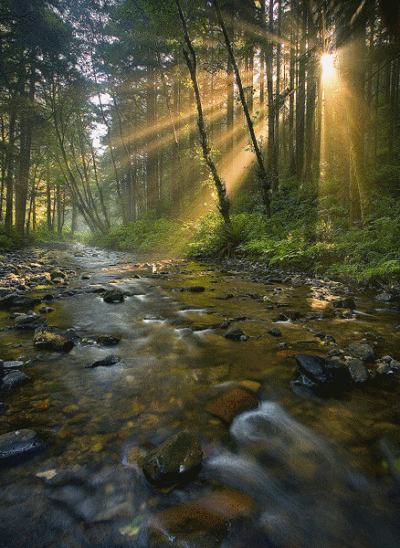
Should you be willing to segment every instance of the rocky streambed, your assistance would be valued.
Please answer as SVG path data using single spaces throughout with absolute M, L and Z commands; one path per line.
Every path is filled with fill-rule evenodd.
M 67 246 L 63 249 L 36 249 L 0 256 L 0 477 L 1 483 L 0 546 L 41 547 L 242 547 L 398 547 L 400 539 L 399 519 L 400 427 L 400 338 L 399 297 L 395 290 L 363 290 L 335 282 L 266 268 L 255 264 L 208 264 L 144 259 L 130 254 L 104 251 L 84 246 Z

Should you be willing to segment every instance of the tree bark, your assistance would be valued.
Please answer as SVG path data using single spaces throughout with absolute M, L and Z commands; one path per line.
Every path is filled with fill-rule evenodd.
M 184 16 L 181 7 L 180 0 L 175 0 L 178 10 L 180 20 L 183 28 L 185 41 L 188 50 L 184 49 L 184 55 L 189 71 L 194 92 L 198 116 L 198 127 L 201 145 L 204 159 L 212 175 L 218 196 L 219 210 L 226 224 L 230 225 L 230 203 L 228 198 L 225 184 L 219 176 L 215 163 L 211 154 L 211 150 L 209 144 L 204 120 L 203 111 L 200 94 L 197 81 L 197 63 L 196 54 L 191 41 Z

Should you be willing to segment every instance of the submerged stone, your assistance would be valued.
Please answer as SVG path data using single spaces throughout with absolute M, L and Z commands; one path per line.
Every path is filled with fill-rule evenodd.
M 230 424 L 237 415 L 241 413 L 258 407 L 259 402 L 255 394 L 250 392 L 239 386 L 238 387 L 227 385 L 227 391 L 209 402 L 206 407 L 207 412 L 219 418 L 228 424 Z
M 120 303 L 124 301 L 124 294 L 121 290 L 117 289 L 113 289 L 105 292 L 103 299 L 106 303 Z
M 30 378 L 21 371 L 15 370 L 5 374 L 2 380 L 1 388 L 6 390 L 10 390 L 17 386 L 18 386 L 30 380 Z
M 0 435 L 0 460 L 15 458 L 24 454 L 36 451 L 42 446 L 42 444 L 36 432 L 29 429 L 20 429 L 22 430 L 15 431 Z
M 121 359 L 117 356 L 112 355 L 114 356 L 109 356 L 101 360 L 98 360 L 86 366 L 86 368 L 94 368 L 102 366 L 110 366 L 115 364 L 119 362 L 120 360 Z
M 178 483 L 185 480 L 200 466 L 203 455 L 202 447 L 197 437 L 190 431 L 184 430 L 174 435 L 167 439 L 156 449 L 148 453 L 143 462 L 143 471 L 149 482 L 158 486 L 173 483 Z

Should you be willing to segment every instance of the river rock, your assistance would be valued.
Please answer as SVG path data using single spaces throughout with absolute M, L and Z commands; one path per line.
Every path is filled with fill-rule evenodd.
M 51 281 L 55 282 L 56 281 L 63 280 L 67 277 L 65 272 L 62 271 L 58 269 L 55 270 L 54 270 L 50 273 L 50 277 Z
M 107 346 L 112 346 L 118 344 L 122 338 L 114 336 L 110 335 L 102 335 L 97 338 L 97 342 L 100 344 Z
M 10 390 L 17 386 L 21 385 L 30 380 L 30 378 L 21 371 L 15 370 L 5 374 L 2 380 L 1 388 L 6 390 Z
M 226 391 L 210 401 L 206 406 L 206 411 L 224 421 L 225 423 L 230 424 L 236 416 L 243 412 L 248 411 L 257 407 L 259 403 L 258 399 L 255 394 L 243 389 L 240 385 L 236 386 L 233 384 L 228 383 L 226 386 Z
M 42 444 L 36 432 L 29 429 L 20 429 L 22 430 L 15 431 L 0 435 L 0 460 L 2 461 L 12 459 L 28 453 L 33 453 L 42 447 Z
M 226 339 L 233 340 L 246 340 L 247 338 L 242 329 L 236 326 L 233 326 L 228 329 L 223 335 Z
M 124 292 L 119 289 L 113 289 L 111 290 L 107 290 L 103 296 L 103 300 L 107 303 L 120 303 L 124 301 Z
M 117 356 L 108 356 L 102 360 L 98 360 L 90 364 L 85 366 L 85 368 L 95 368 L 101 366 L 110 366 L 115 364 L 119 362 L 120 358 Z
M 38 348 L 53 350 L 61 352 L 67 352 L 71 350 L 74 346 L 74 341 L 71 339 L 50 330 L 42 329 L 36 332 L 34 336 L 34 346 Z
M 308 355 L 299 354 L 295 356 L 298 371 L 312 381 L 318 385 L 321 385 L 325 387 L 328 386 L 330 379 L 327 371 L 325 365 L 325 359 L 321 357 Z
M 0 309 L 6 310 L 12 308 L 14 299 L 18 297 L 19 296 L 15 293 L 7 293 L 1 297 L 0 300 Z
M 352 343 L 348 346 L 348 350 L 352 356 L 360 359 L 366 362 L 373 361 L 375 358 L 375 353 L 373 347 L 368 344 L 356 342 L 357 343 Z
M 280 329 L 276 327 L 273 328 L 269 330 L 268 329 L 268 334 L 275 337 L 281 337 L 282 335 L 282 333 Z
M 147 527 L 147 535 L 150 541 L 149 545 L 155 548 L 167 547 L 182 548 L 218 548 L 226 535 L 234 523 L 241 519 L 248 517 L 254 507 L 254 503 L 250 497 L 229 487 L 218 491 L 213 491 L 197 500 L 184 505 L 168 508 L 159 513 L 149 520 Z
M 347 363 L 351 377 L 354 383 L 362 383 L 368 380 L 369 376 L 368 371 L 364 365 L 362 360 L 355 358 L 349 358 Z
M 354 299 L 350 297 L 348 297 L 335 301 L 331 302 L 335 308 L 342 308 L 354 310 L 356 306 Z
M 16 318 L 15 323 L 17 329 L 24 330 L 34 330 L 38 328 L 42 328 L 48 325 L 47 320 L 43 316 L 35 314 L 22 314 Z
M 146 455 L 143 464 L 143 471 L 149 482 L 157 486 L 160 486 L 172 483 L 179 483 L 186 480 L 190 475 L 199 469 L 203 455 L 202 447 L 197 437 L 191 431 L 183 430 L 165 440 L 160 446 Z

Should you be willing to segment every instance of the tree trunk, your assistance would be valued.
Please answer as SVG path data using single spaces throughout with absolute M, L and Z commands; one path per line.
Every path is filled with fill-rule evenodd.
M 23 93 L 22 96 L 24 103 L 22 107 L 22 113 L 20 121 L 20 141 L 19 168 L 18 179 L 15 186 L 15 202 L 16 230 L 18 235 L 24 236 L 25 230 L 25 223 L 30 167 L 32 139 L 33 135 L 32 110 L 34 101 L 35 87 L 33 68 L 29 82 L 29 89 L 27 93 Z
M 187 27 L 180 3 L 180 0 L 176 0 L 179 15 L 184 33 L 185 41 L 188 51 L 184 50 L 184 55 L 189 71 L 191 79 L 196 102 L 198 117 L 198 127 L 201 145 L 204 159 L 212 175 L 218 196 L 219 206 L 219 210 L 224 220 L 225 224 L 230 224 L 230 203 L 228 199 L 226 188 L 224 183 L 220 178 L 214 161 L 212 157 L 205 126 L 203 111 L 200 94 L 197 81 L 197 63 L 196 54 L 189 36 Z
M 266 171 L 265 168 L 262 156 L 255 134 L 253 124 L 246 101 L 245 95 L 238 67 L 232 48 L 231 44 L 221 12 L 219 8 L 217 0 L 211 0 L 216 11 L 218 22 L 221 28 L 230 59 L 232 63 L 239 92 L 241 102 L 244 112 L 251 140 L 256 156 L 258 167 L 259 175 L 261 182 L 261 189 L 266 216 L 270 218 L 270 195 L 271 183 Z

